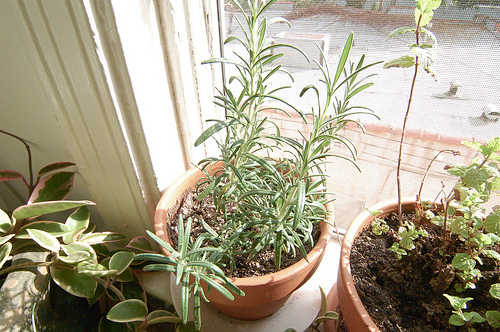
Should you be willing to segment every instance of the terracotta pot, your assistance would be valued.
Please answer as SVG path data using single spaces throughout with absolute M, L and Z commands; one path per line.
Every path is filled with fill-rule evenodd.
M 293 292 L 306 282 L 314 273 L 322 259 L 326 247 L 330 239 L 333 229 L 327 222 L 321 222 L 321 235 L 317 243 L 308 255 L 306 260 L 302 259 L 292 266 L 272 274 L 253 278 L 231 278 L 230 280 L 247 294 L 243 297 L 235 295 L 235 300 L 231 301 L 216 291 L 212 291 L 209 296 L 210 304 L 220 312 L 230 317 L 245 320 L 254 320 L 266 317 L 272 314 L 282 307 Z M 204 174 L 196 168 L 192 168 L 185 173 L 172 184 L 163 194 L 157 206 L 155 214 L 155 233 L 164 240 L 170 241 L 169 228 L 165 226 L 170 223 L 172 216 L 169 212 L 175 205 L 180 204 L 179 198 L 185 190 L 195 185 Z M 330 222 L 333 222 L 333 208 L 330 202 L 326 207 L 330 212 Z M 223 164 L 217 164 L 212 168 L 212 172 L 222 169 Z
M 369 226 L 374 218 L 368 211 L 364 211 L 355 218 L 349 227 L 343 241 L 341 251 L 338 279 L 337 280 L 337 287 L 338 299 L 343 317 L 349 330 L 353 332 L 379 331 L 378 327 L 373 321 L 364 307 L 356 290 L 351 271 L 350 260 L 350 256 L 354 240 L 359 233 L 362 232 L 365 227 Z M 378 217 L 382 217 L 392 212 L 397 212 L 398 208 L 397 199 L 394 199 L 375 204 L 368 209 L 370 211 L 383 211 Z M 403 211 L 411 211 L 415 209 L 415 199 L 408 198 L 403 200 Z

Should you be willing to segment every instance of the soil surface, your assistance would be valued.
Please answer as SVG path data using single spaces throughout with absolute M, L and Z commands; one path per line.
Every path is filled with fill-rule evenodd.
M 211 195 L 207 195 L 203 200 L 199 201 L 197 192 L 195 188 L 191 188 L 183 193 L 177 204 L 169 214 L 175 216 L 169 230 L 171 238 L 175 248 L 177 248 L 178 226 L 179 215 L 182 215 L 185 221 L 191 216 L 193 220 L 191 234 L 193 241 L 201 234 L 205 232 L 204 228 L 198 220 L 201 218 L 207 223 L 218 233 L 226 222 L 217 211 Z M 249 262 L 247 255 L 243 254 L 236 257 L 236 270 L 231 274 L 229 269 L 223 269 L 227 276 L 240 278 L 247 277 L 255 277 L 276 272 L 274 265 L 274 248 L 269 246 L 266 250 L 257 255 L 257 259 Z M 281 259 L 281 269 L 288 267 L 299 261 L 302 257 L 299 252 L 295 258 L 291 253 L 282 252 Z M 320 229 L 318 225 L 314 229 L 313 239 L 316 243 L 320 235 Z M 309 244 L 305 244 L 306 252 L 309 252 L 313 247 Z M 235 206 L 226 206 L 227 211 L 235 211 Z M 200 186 L 199 193 L 207 186 Z M 211 242 L 206 245 L 214 245 Z
M 370 315 L 382 331 L 406 332 L 459 331 L 467 331 L 467 328 L 451 326 L 448 322 L 453 310 L 448 300 L 442 294 L 464 297 L 474 297 L 473 301 L 468 302 L 468 311 L 475 311 L 483 315 L 488 310 L 498 310 L 500 303 L 492 298 L 488 292 L 491 284 L 500 281 L 500 269 L 497 261 L 482 257 L 484 265 L 477 264 L 483 276 L 476 284 L 477 290 L 469 290 L 458 294 L 453 287 L 456 282 L 455 271 L 449 262 L 443 262 L 435 247 L 441 247 L 442 241 L 439 232 L 441 228 L 429 224 L 425 226 L 430 235 L 418 242 L 414 253 L 398 260 L 394 252 L 388 250 L 394 241 L 391 235 L 384 234 L 380 236 L 372 234 L 371 227 L 364 230 L 355 240 L 350 258 L 353 276 L 358 294 Z M 476 330 L 485 332 L 498 331 L 486 323 L 472 325 Z M 396 214 L 385 219 L 392 229 L 396 229 L 399 225 Z M 453 241 L 459 245 L 450 244 L 449 251 L 461 250 L 461 241 Z

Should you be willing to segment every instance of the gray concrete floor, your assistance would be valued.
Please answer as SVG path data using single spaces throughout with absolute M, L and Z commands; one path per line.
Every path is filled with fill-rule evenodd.
M 435 68 L 439 79 L 438 83 L 421 69 L 418 79 L 408 126 L 412 128 L 438 132 L 445 136 L 487 139 L 500 134 L 500 122 L 488 121 L 480 117 L 483 108 L 488 104 L 493 104 L 500 109 L 500 35 L 487 30 L 481 26 L 465 23 L 447 23 L 439 21 L 433 23 L 432 29 L 438 39 L 438 56 Z M 326 14 L 291 20 L 292 28 L 283 23 L 271 25 L 268 30 L 269 36 L 284 32 L 317 33 L 330 35 L 330 42 L 328 64 L 334 71 L 341 50 L 349 33 L 354 32 L 354 46 L 351 52 L 352 61 L 357 61 L 362 54 L 366 54 L 366 62 L 387 61 L 409 53 L 407 45 L 413 42 L 410 34 L 386 41 L 387 34 L 401 24 L 401 16 L 393 20 L 386 20 L 396 15 L 380 16 L 380 22 L 373 18 L 365 20 L 353 17 Z M 378 65 L 369 72 L 376 75 L 371 80 L 376 84 L 357 98 L 358 104 L 368 106 L 380 117 L 380 121 L 400 128 L 405 112 L 414 68 L 403 69 L 399 68 L 383 69 L 382 65 Z M 300 98 L 299 93 L 303 86 L 313 83 L 319 85 L 320 70 L 289 67 L 284 63 L 285 68 L 294 75 L 295 79 L 291 89 L 287 90 L 286 98 L 303 107 L 309 107 L 312 99 L 307 96 Z M 455 98 L 438 98 L 449 90 L 451 82 L 459 82 L 461 85 Z M 268 11 L 267 16 L 271 18 L 288 14 L 281 11 Z M 233 34 L 240 34 L 234 19 L 231 25 Z M 230 55 L 234 46 L 230 44 L 226 46 L 226 55 Z M 363 117 L 362 121 L 369 122 L 378 121 L 372 117 Z M 279 81 L 286 80 L 286 76 L 277 76 Z M 411 25 L 411 19 L 405 18 Z M 230 23 L 226 19 L 226 27 Z

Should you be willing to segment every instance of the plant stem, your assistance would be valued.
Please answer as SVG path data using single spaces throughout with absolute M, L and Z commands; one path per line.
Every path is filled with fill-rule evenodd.
M 412 99 L 417 76 L 418 73 L 419 59 L 418 55 L 415 56 L 414 75 L 412 81 L 407 107 L 403 124 L 400 142 L 399 146 L 399 150 L 397 166 L 397 179 L 398 201 L 398 217 L 400 225 L 404 224 L 402 223 L 402 194 L 400 172 L 401 174 L 402 153 L 406 131 L 406 127 L 409 114 L 411 107 Z M 419 45 L 420 22 L 422 18 L 422 13 L 419 18 L 415 32 L 416 36 L 416 44 Z
M 415 62 L 416 60 L 414 75 L 412 82 L 407 108 L 403 124 L 400 142 L 399 146 L 399 150 L 397 168 L 397 179 L 398 201 L 398 218 L 401 225 L 402 225 L 402 194 L 400 174 L 401 173 L 402 153 L 406 131 L 406 126 L 412 100 L 412 97 L 418 71 L 418 56 L 416 56 Z
M 426 178 L 427 177 L 431 167 L 434 162 L 442 153 L 447 152 L 452 153 L 454 156 L 459 155 L 460 155 L 460 152 L 455 150 L 445 149 L 438 152 L 428 165 L 428 166 L 424 175 L 421 182 L 419 190 L 416 198 L 420 200 L 422 191 Z
M 98 282 L 104 287 L 113 291 L 118 297 L 120 301 L 125 301 L 126 299 L 123 294 L 117 287 L 110 283 L 108 281 L 101 278 L 96 278 L 94 279 Z
M 23 138 L 0 129 L 0 133 L 2 133 L 12 137 L 18 140 L 25 145 L 27 151 L 28 157 L 28 163 L 29 169 L 30 181 L 28 184 L 24 178 L 23 179 L 23 180 L 29 191 L 29 195 L 30 197 L 34 188 L 33 183 L 33 173 L 32 156 L 31 149 L 29 145 Z
M 13 265 L 4 269 L 0 270 L 0 276 L 13 272 L 17 270 L 25 269 L 33 267 L 41 267 L 45 266 L 45 267 L 49 266 L 54 263 L 52 262 L 28 262 L 24 263 Z

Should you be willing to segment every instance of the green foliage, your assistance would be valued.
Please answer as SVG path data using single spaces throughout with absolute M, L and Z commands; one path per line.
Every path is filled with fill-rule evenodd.
M 500 261 L 500 255 L 497 248 L 500 243 L 500 210 L 494 210 L 486 214 L 484 206 L 493 194 L 500 189 L 496 185 L 500 175 L 500 159 L 498 155 L 500 148 L 500 138 L 490 139 L 485 145 L 475 142 L 464 142 L 463 144 L 477 150 L 482 156 L 471 161 L 470 165 L 457 165 L 446 170 L 460 179 L 452 192 L 448 194 L 441 200 L 444 204 L 443 211 L 434 210 L 430 211 L 424 209 L 432 209 L 432 204 L 427 204 L 422 207 L 423 211 L 417 211 L 419 215 L 424 216 L 434 224 L 442 228 L 443 243 L 434 249 L 440 252 L 444 262 L 451 265 L 454 269 L 455 281 L 454 287 L 457 292 L 462 292 L 468 289 L 476 289 L 476 284 L 482 276 L 479 266 L 483 264 L 483 259 L 486 257 Z M 474 330 L 472 324 L 486 322 L 497 328 L 500 316 L 497 311 L 488 311 L 484 317 L 475 312 L 464 311 L 467 302 L 474 298 L 462 298 L 445 294 L 455 311 L 450 318 L 450 324 L 458 326 L 466 326 L 470 331 Z M 391 248 L 399 258 L 410 253 L 419 237 L 427 235 L 423 227 L 412 222 L 406 222 L 393 236 L 395 241 Z M 500 284 L 494 284 L 490 290 L 490 294 L 493 298 L 500 299 Z M 383 222 L 375 222 L 375 228 L 380 228 Z M 451 252 L 450 247 L 460 248 Z M 455 240 L 454 246 L 449 245 Z
M 94 203 L 82 201 L 79 208 L 68 217 L 65 223 L 53 221 L 37 221 L 25 222 L 17 234 L 2 237 L 4 240 L 0 247 L 0 266 L 4 265 L 12 253 L 25 248 L 28 244 L 32 245 L 36 244 L 50 252 L 46 261 L 40 262 L 31 262 L 5 267 L 0 271 L 0 275 L 7 274 L 13 271 L 30 267 L 43 266 L 48 267 L 50 275 L 56 284 L 69 293 L 75 296 L 88 298 L 90 305 L 94 303 L 102 296 L 108 296 L 118 302 L 110 311 L 100 324 L 100 331 L 145 331 L 150 324 L 168 322 L 180 324 L 182 320 L 174 314 L 163 311 L 148 313 L 144 297 L 136 299 L 134 293 L 129 294 L 124 290 L 136 287 L 141 289 L 139 279 L 132 271 L 131 263 L 134 264 L 135 252 L 123 249 L 116 249 L 112 252 L 107 248 L 108 244 L 124 240 L 124 236 L 111 232 L 92 232 L 93 226 L 89 223 L 90 215 L 87 206 Z M 74 208 L 76 202 L 62 201 L 55 204 L 50 203 L 44 210 L 43 203 L 35 203 L 26 205 L 25 212 L 21 215 L 32 215 L 30 206 L 37 204 L 43 208 L 36 208 L 34 215 L 39 215 L 40 211 L 61 211 Z M 141 243 L 141 250 L 151 249 L 151 245 L 146 245 L 143 239 L 135 239 L 130 242 L 132 248 L 134 244 Z M 120 323 L 132 323 L 129 327 Z M 139 293 L 145 295 L 142 289 Z
M 437 39 L 433 33 L 424 27 L 432 20 L 434 10 L 440 6 L 442 0 L 418 0 L 414 11 L 416 27 L 404 27 L 398 28 L 389 33 L 387 40 L 407 33 L 415 34 L 415 43 L 408 45 L 413 55 L 405 55 L 397 59 L 391 60 L 384 64 L 384 68 L 399 67 L 405 68 L 415 66 L 422 65 L 425 71 L 427 71 L 433 77 L 437 79 L 433 67 L 436 59 L 437 51 Z
M 473 300 L 473 298 L 462 298 L 446 294 L 442 294 L 450 301 L 451 306 L 455 309 L 452 316 L 450 317 L 449 322 L 451 325 L 458 326 L 466 326 L 469 332 L 477 331 L 472 327 L 472 324 L 477 323 L 483 323 L 486 319 L 476 312 L 471 311 L 469 312 L 465 312 L 462 310 L 467 308 L 467 302 Z
M 369 109 L 352 104 L 352 99 L 358 94 L 371 86 L 361 74 L 373 64 L 365 65 L 363 55 L 357 63 L 349 63 L 349 55 L 353 42 L 353 34 L 347 39 L 335 71 L 331 72 L 327 65 L 322 66 L 318 64 L 326 92 L 325 96 L 321 96 L 318 88 L 312 85 L 306 86 L 300 94 L 312 93 L 316 96 L 318 105 L 307 115 L 280 97 L 278 93 L 289 86 L 271 84 L 271 80 L 278 71 L 284 73 L 293 80 L 292 76 L 274 62 L 284 54 L 276 52 L 282 47 L 290 48 L 301 54 L 300 50 L 290 44 L 270 44 L 266 37 L 267 26 L 280 20 L 271 21 L 261 17 L 263 12 L 275 1 L 253 1 L 249 13 L 244 12 L 237 2 L 234 3 L 242 10 L 244 21 L 238 23 L 244 34 L 243 38 L 230 36 L 225 43 L 234 42 L 243 46 L 244 52 L 235 54 L 237 60 L 214 58 L 203 63 L 224 63 L 235 67 L 238 74 L 232 77 L 215 98 L 215 103 L 226 110 L 226 118 L 218 120 L 199 137 L 195 144 L 201 144 L 211 137 L 215 140 L 220 150 L 220 156 L 203 159 L 200 164 L 207 177 L 201 184 L 205 183 L 209 185 L 199 196 L 199 200 L 211 193 L 214 198 L 214 204 L 227 222 L 217 234 L 204 223 L 211 245 L 223 248 L 229 257 L 217 256 L 225 261 L 220 264 L 233 266 L 234 256 L 244 254 L 253 259 L 263 250 L 273 246 L 275 253 L 275 269 L 280 270 L 282 251 L 307 256 L 305 244 L 314 242 L 311 233 L 314 225 L 327 218 L 328 213 L 324 206 L 327 201 L 324 169 L 327 157 L 331 156 L 330 147 L 333 142 L 345 146 L 354 158 L 357 152 L 351 142 L 341 134 L 341 130 L 350 120 L 350 116 L 361 113 L 370 113 Z M 311 133 L 298 139 L 281 136 L 278 126 L 261 113 L 268 108 L 267 102 L 280 103 L 272 108 L 285 113 L 296 111 L 305 123 L 308 116 L 312 116 Z M 219 161 L 225 165 L 223 170 L 210 175 L 210 166 Z M 270 157 L 278 150 L 286 151 L 285 158 L 277 160 Z M 236 206 L 236 211 L 226 211 L 228 205 Z M 223 129 L 225 134 L 218 136 Z
M 326 294 L 323 289 L 320 287 L 321 302 L 320 309 L 316 318 L 313 324 L 317 327 L 324 322 L 332 320 L 336 320 L 339 318 L 339 314 L 337 312 L 331 311 L 327 311 L 327 304 L 328 306 Z M 311 331 L 312 329 L 314 327 L 311 327 Z
M 11 216 L 0 209 L 0 277 L 14 271 L 34 267 L 47 267 L 51 278 L 63 289 L 74 296 L 88 298 L 90 305 L 94 304 L 103 296 L 109 296 L 112 300 L 118 302 L 100 322 L 98 331 L 146 331 L 147 326 L 158 323 L 169 322 L 180 325 L 181 319 L 174 314 L 161 310 L 149 313 L 146 305 L 145 292 L 142 288 L 138 275 L 132 272 L 132 265 L 135 255 L 134 251 L 151 252 L 152 248 L 148 241 L 141 237 L 131 240 L 127 249 L 117 247 L 116 242 L 126 239 L 123 235 L 112 232 L 94 232 L 95 227 L 90 222 L 90 214 L 88 206 L 96 205 L 90 201 L 70 201 L 64 200 L 72 190 L 75 172 L 62 172 L 61 170 L 75 165 L 68 162 L 59 162 L 43 167 L 34 179 L 32 170 L 30 147 L 23 139 L 1 130 L 0 132 L 13 137 L 22 142 L 28 150 L 30 176 L 28 181 L 21 173 L 14 171 L 0 171 L 0 181 L 22 180 L 28 190 L 29 196 L 26 204 L 15 208 Z M 9 265 L 12 256 L 25 250 L 33 250 L 33 246 L 37 246 L 49 252 L 46 261 L 20 263 L 16 265 Z M 67 211 L 77 209 L 69 215 L 64 223 L 39 217 L 54 213 Z M 111 242 L 115 248 L 112 252 L 108 247 Z M 140 291 L 129 291 L 137 288 Z
M 447 170 L 450 174 L 459 176 L 460 180 L 450 197 L 455 199 L 457 206 L 456 210 L 459 215 L 453 214 L 447 216 L 450 221 L 449 233 L 456 235 L 464 244 L 468 252 L 459 252 L 454 255 L 451 263 L 456 270 L 456 274 L 460 282 L 454 286 L 459 292 L 468 288 L 475 289 L 475 284 L 481 276 L 480 270 L 476 268 L 477 263 L 482 264 L 481 256 L 492 258 L 500 262 L 500 254 L 495 250 L 500 242 L 500 211 L 494 210 L 485 216 L 484 203 L 488 202 L 493 192 L 500 189 L 497 185 L 500 178 L 499 165 L 500 138 L 496 137 L 488 141 L 485 145 L 475 142 L 464 142 L 464 144 L 480 152 L 483 157 L 474 159 L 469 166 L 456 166 Z M 462 316 L 456 313 L 453 317 L 455 324 L 462 319 L 466 323 L 484 321 L 484 318 L 479 319 L 478 314 L 465 312 Z M 489 324 L 494 327 L 500 327 L 498 311 L 489 311 L 484 315 Z M 498 284 L 493 284 L 490 290 L 492 297 L 499 299 Z
M 142 253 L 135 256 L 135 260 L 146 260 L 149 262 L 154 262 L 157 264 L 149 264 L 144 267 L 144 271 L 166 271 L 174 273 L 176 277 L 176 284 L 181 286 L 181 316 L 183 324 L 187 323 L 188 316 L 189 300 L 192 295 L 194 302 L 194 308 L 195 326 L 197 330 L 201 330 L 201 308 L 200 303 L 202 298 L 208 302 L 205 292 L 202 286 L 202 281 L 208 285 L 208 293 L 213 288 L 229 299 L 234 300 L 234 294 L 244 297 L 244 293 L 228 280 L 224 273 L 213 261 L 219 254 L 224 254 L 221 248 L 217 248 L 208 246 L 202 246 L 202 241 L 192 241 L 190 232 L 192 219 L 188 218 L 185 227 L 181 216 L 179 223 L 178 251 L 174 250 L 170 245 L 152 233 L 148 231 L 149 235 L 171 254 L 169 256 L 158 254 L 154 254 Z
M 114 322 L 125 323 L 137 321 L 144 321 L 146 318 L 148 313 L 148 309 L 146 305 L 143 301 L 135 299 L 129 299 L 119 303 L 112 308 L 107 314 L 106 318 Z
M 382 211 L 369 211 L 372 215 L 374 218 L 371 224 L 372 230 L 372 232 L 376 235 L 381 235 L 382 233 L 386 233 L 390 229 L 385 220 L 377 217 Z

